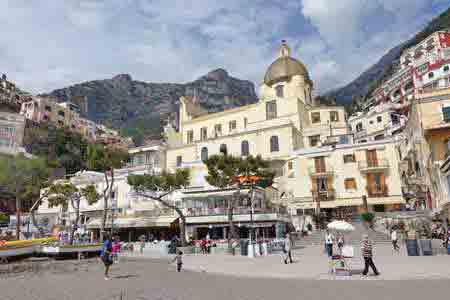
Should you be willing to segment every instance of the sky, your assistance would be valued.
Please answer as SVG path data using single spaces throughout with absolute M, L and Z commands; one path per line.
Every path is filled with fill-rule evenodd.
M 292 56 L 299 59 L 306 65 L 315 84 L 316 94 L 344 85 L 354 79 L 391 48 L 408 39 L 430 20 L 449 6 L 449 0 L 211 0 L 41 0 L 37 1 L 21 0 L 0 0 L 0 73 L 4 73 L 22 89 L 35 93 L 47 92 L 77 83 L 91 80 L 111 78 L 118 74 L 128 73 L 136 80 L 151 82 L 189 82 L 216 68 L 225 68 L 231 76 L 253 81 L 257 87 L 263 79 L 266 69 L 276 57 L 281 40 L 285 39 L 292 48 Z

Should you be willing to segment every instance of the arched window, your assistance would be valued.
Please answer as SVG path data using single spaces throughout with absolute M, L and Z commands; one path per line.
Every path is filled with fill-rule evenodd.
M 283 98 L 284 96 L 284 87 L 283 85 L 279 85 L 275 87 L 276 92 L 276 96 L 280 98 Z
M 270 139 L 270 151 L 273 152 L 278 152 L 279 150 L 278 136 L 272 136 Z
M 249 145 L 248 141 L 244 140 L 246 141 L 242 141 L 241 146 L 241 155 L 244 156 L 248 156 L 249 154 Z
M 201 150 L 201 159 L 202 161 L 206 161 L 208 158 L 208 151 L 207 147 L 203 147 Z
M 225 144 L 221 144 L 220 147 L 220 151 L 219 149 L 220 153 L 221 153 L 225 155 L 227 155 L 227 146 Z

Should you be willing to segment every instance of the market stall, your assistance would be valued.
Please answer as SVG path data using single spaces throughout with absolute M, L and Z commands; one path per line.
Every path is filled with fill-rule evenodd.
M 330 266 L 330 272 L 336 275 L 341 276 L 351 276 L 351 266 L 350 261 L 354 256 L 354 251 L 353 247 L 349 243 L 349 238 L 348 233 L 354 231 L 354 226 L 344 221 L 333 221 L 327 225 L 328 230 L 334 232 L 337 236 L 341 234 L 343 241 L 347 242 L 342 245 L 339 249 L 338 254 L 331 257 Z

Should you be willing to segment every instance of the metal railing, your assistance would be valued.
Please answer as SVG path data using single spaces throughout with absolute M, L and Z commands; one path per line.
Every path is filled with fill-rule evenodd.
M 207 216 L 211 216 L 228 215 L 228 209 L 223 207 L 218 208 L 190 208 L 184 209 L 184 214 L 188 217 Z M 284 208 L 254 208 L 253 213 L 256 214 L 269 214 L 273 213 L 282 214 L 287 214 L 287 210 Z M 233 209 L 233 215 L 247 215 L 251 213 L 251 207 L 239 207 Z
M 335 190 L 333 189 L 329 189 L 325 191 L 320 191 L 312 190 L 311 192 L 313 196 L 314 201 L 320 200 L 321 201 L 333 201 L 335 198 Z
M 333 168 L 330 166 L 326 166 L 325 168 L 321 168 L 311 167 L 308 168 L 308 173 L 309 171 L 310 176 L 315 177 L 326 177 L 332 175 L 334 172 Z
M 378 159 L 376 160 L 370 160 L 358 161 L 358 168 L 362 171 L 367 171 L 379 169 L 384 169 L 389 168 L 389 161 L 385 159 Z

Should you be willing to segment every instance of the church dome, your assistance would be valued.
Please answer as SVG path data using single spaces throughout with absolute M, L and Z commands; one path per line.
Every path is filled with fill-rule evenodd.
M 271 85 L 277 82 L 284 81 L 289 78 L 296 75 L 300 75 L 304 76 L 306 81 L 310 82 L 309 74 L 304 64 L 298 60 L 290 57 L 290 49 L 287 45 L 285 41 L 283 41 L 280 50 L 280 57 L 273 62 L 269 67 L 265 75 L 264 80 L 264 84 Z

